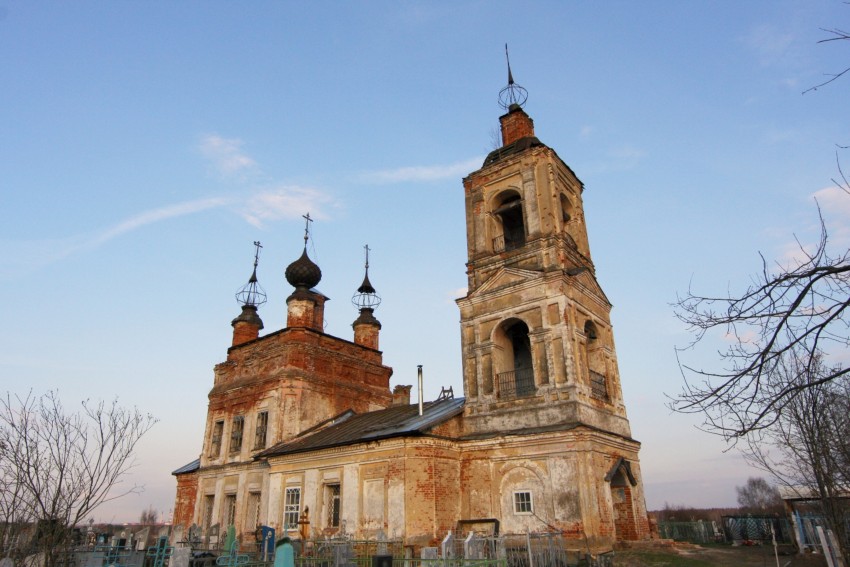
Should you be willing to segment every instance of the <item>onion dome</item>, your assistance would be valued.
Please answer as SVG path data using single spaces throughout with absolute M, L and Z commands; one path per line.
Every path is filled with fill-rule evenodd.
M 320 269 L 308 256 L 305 248 L 300 258 L 292 263 L 286 268 L 285 275 L 286 280 L 295 288 L 308 290 L 316 286 L 321 280 L 322 274 Z

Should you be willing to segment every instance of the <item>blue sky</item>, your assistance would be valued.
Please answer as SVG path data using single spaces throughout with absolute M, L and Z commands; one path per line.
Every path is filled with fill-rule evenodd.
M 299 256 L 305 211 L 315 218 L 310 254 L 322 268 L 328 332 L 350 339 L 356 312 L 349 299 L 362 279 L 362 245 L 372 247 L 370 278 L 384 300 L 376 315 L 384 324 L 380 343 L 396 384 L 415 384 L 416 364 L 424 365 L 427 399 L 449 384 L 461 392 L 459 314 L 453 301 L 466 286 L 462 177 L 480 166 L 498 126 L 497 92 L 506 82 L 504 44 L 509 42 L 515 80 L 530 91 L 527 106 L 539 138 L 558 152 L 584 182 L 586 217 L 598 279 L 611 300 L 621 378 L 634 437 L 643 442 L 641 460 L 649 505 L 733 506 L 736 486 L 753 473 L 721 441 L 697 430 L 697 417 L 671 414 L 664 404 L 682 388 L 674 350 L 690 339 L 669 305 L 690 286 L 707 293 L 742 288 L 760 267 L 758 252 L 784 261 L 815 238 L 817 195 L 838 247 L 847 247 L 850 200 L 831 188 L 836 169 L 835 144 L 848 144 L 847 78 L 812 93 L 801 92 L 850 64 L 846 43 L 817 44 L 825 28 L 846 26 L 850 9 L 838 0 L 747 2 L 341 2 L 0 2 L 0 284 L 6 322 L 0 331 L 0 391 L 57 390 L 70 406 L 85 397 L 113 398 L 154 414 L 161 420 L 143 441 L 131 483 L 145 484 L 145 492 L 98 510 L 97 520 L 133 520 L 150 504 L 168 515 L 174 496 L 173 470 L 198 456 L 213 365 L 224 360 L 238 306 L 232 295 L 250 276 L 254 239 L 264 243 L 258 276 L 270 299 L 260 311 L 268 333 L 285 325 L 285 266 Z M 685 355 L 692 365 L 715 365 L 718 343 Z

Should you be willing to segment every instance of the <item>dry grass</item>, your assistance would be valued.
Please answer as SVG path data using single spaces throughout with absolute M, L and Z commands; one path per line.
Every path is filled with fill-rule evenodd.
M 640 550 L 624 550 L 616 552 L 614 567 L 621 567 L 776 567 L 777 563 L 772 547 L 733 547 L 728 545 L 704 546 L 693 546 Z M 818 555 L 779 555 L 779 567 L 825 567 L 826 563 L 823 557 Z

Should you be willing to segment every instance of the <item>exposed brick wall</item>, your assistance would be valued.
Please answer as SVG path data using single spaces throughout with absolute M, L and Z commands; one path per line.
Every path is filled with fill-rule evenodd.
M 198 484 L 198 474 L 195 472 L 176 475 L 177 487 L 173 517 L 173 526 L 182 525 L 187 529 L 193 522 L 194 509 L 197 496 Z
M 508 145 L 524 137 L 534 136 L 533 120 L 518 106 L 513 108 L 506 114 L 500 117 L 501 129 L 503 146 Z

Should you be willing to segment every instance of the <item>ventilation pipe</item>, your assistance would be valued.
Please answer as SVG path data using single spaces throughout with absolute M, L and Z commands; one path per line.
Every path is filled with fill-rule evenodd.
M 422 365 L 417 365 L 418 373 L 418 411 L 420 416 L 424 415 L 423 414 L 423 380 Z

